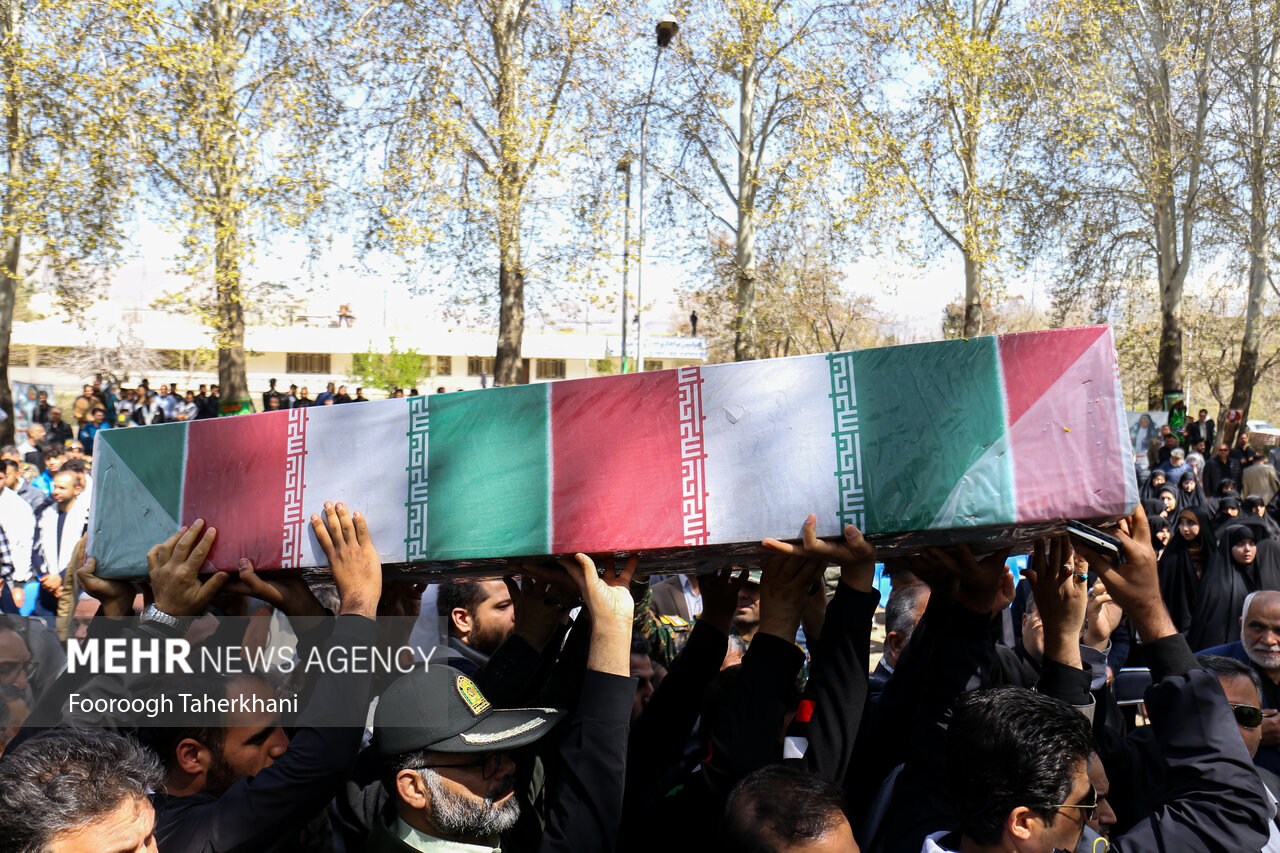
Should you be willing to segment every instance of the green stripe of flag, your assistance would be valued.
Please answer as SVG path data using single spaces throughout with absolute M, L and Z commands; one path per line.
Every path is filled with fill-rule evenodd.
M 114 450 L 116 455 L 154 500 L 161 507 L 174 519 L 180 519 L 185 468 L 184 464 L 187 424 L 179 422 L 140 429 L 134 428 L 113 429 L 100 432 L 99 437 Z
M 431 559 L 485 558 L 497 554 L 542 555 L 549 551 L 550 485 L 549 384 L 507 387 L 489 392 L 465 392 L 433 397 L 430 406 L 430 450 L 428 460 L 429 499 L 427 526 Z
M 995 337 L 864 350 L 852 354 L 858 409 L 862 468 L 867 489 L 867 529 L 878 532 L 928 529 L 948 499 L 954 487 L 1005 433 L 1004 410 Z M 1001 494 L 1010 481 L 1006 453 L 996 466 L 1005 473 L 982 486 L 992 491 L 991 499 L 1012 500 L 1012 490 Z

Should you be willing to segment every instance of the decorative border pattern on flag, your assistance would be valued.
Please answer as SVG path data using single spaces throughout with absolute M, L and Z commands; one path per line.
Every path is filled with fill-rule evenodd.
M 683 538 L 685 545 L 707 545 L 709 533 L 707 528 L 705 464 L 706 456 L 703 434 L 702 388 L 701 368 L 694 366 L 677 369 L 678 405 L 681 447 Z
M 429 422 L 428 399 L 424 396 L 409 398 L 409 428 L 407 434 L 409 440 L 407 508 L 406 529 L 406 559 L 411 560 L 428 559 L 427 517 L 428 513 L 428 444 Z
M 305 484 L 306 430 L 307 408 L 289 410 L 286 443 L 284 505 L 281 564 L 281 568 L 298 568 L 302 566 L 304 528 L 303 495 Z
M 836 455 L 836 476 L 839 484 L 840 504 L 837 516 L 841 528 L 851 523 L 861 529 L 865 528 L 865 497 L 863 485 L 858 415 L 852 353 L 827 355 L 830 373 L 832 409 L 834 418 L 834 432 Z

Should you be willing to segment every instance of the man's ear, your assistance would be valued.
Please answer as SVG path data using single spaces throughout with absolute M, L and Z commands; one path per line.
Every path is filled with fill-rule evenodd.
M 1024 806 L 1018 806 L 1011 811 L 1006 822 L 1006 832 L 1014 838 L 1024 841 L 1033 837 L 1040 828 L 1042 821 L 1039 815 Z
M 474 624 L 472 616 L 466 608 L 458 607 L 451 610 L 450 617 L 454 629 L 460 636 L 465 637 L 474 630 Z
M 211 754 L 209 749 L 199 742 L 192 738 L 183 738 L 175 748 L 175 767 L 182 772 L 192 776 L 196 776 L 206 772 L 211 762 Z
M 401 770 L 396 777 L 396 789 L 401 801 L 414 810 L 423 810 L 430 801 L 430 794 L 424 782 L 420 773 L 410 770 Z

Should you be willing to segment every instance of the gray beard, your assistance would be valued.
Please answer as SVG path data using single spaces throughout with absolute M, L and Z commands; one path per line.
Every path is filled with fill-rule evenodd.
M 1246 648 L 1246 654 L 1254 663 L 1263 668 L 1269 670 L 1273 670 L 1280 667 L 1280 652 L 1276 652 L 1259 649 L 1250 648 Z
M 465 793 L 456 793 L 446 788 L 438 774 L 430 769 L 419 770 L 431 795 L 431 819 L 436 828 L 444 834 L 457 838 L 486 838 L 498 835 L 512 828 L 518 820 L 520 811 L 518 802 L 513 798 L 498 807 L 494 802 L 505 796 L 513 786 L 505 786 L 486 798 L 481 798 Z

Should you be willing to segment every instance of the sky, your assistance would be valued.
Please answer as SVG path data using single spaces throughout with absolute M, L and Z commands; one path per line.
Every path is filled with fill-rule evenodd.
M 248 275 L 257 280 L 292 282 L 301 296 L 300 313 L 323 315 L 335 314 L 339 304 L 350 304 L 360 324 L 401 326 L 411 329 L 421 317 L 444 313 L 443 295 L 409 293 L 397 279 L 395 264 L 385 263 L 381 269 L 359 270 L 352 265 L 345 245 L 340 241 L 317 261 L 308 260 L 304 245 L 277 240 L 260 248 Z M 865 260 L 846 266 L 846 287 L 851 293 L 871 296 L 880 311 L 895 318 L 892 331 L 904 340 L 938 338 L 943 307 L 963 293 L 963 265 L 943 252 L 932 267 L 924 271 L 907 264 L 895 265 L 892 260 Z M 165 293 L 181 288 L 185 279 L 168 271 L 179 247 L 177 236 L 142 215 L 132 241 L 137 255 L 115 273 L 110 299 L 124 307 L 145 308 Z M 646 331 L 651 334 L 669 334 L 684 316 L 679 307 L 679 291 L 696 283 L 697 270 L 664 257 L 653 249 L 654 231 L 650 229 L 644 274 L 645 299 L 655 304 L 645 315 Z M 1011 295 L 1022 295 L 1040 304 L 1047 298 L 1033 279 L 1010 284 Z M 591 332 L 611 332 L 621 321 L 617 311 L 590 315 Z M 538 330 L 540 319 L 530 316 L 529 330 Z M 634 299 L 635 270 L 633 257 L 631 287 Z

